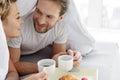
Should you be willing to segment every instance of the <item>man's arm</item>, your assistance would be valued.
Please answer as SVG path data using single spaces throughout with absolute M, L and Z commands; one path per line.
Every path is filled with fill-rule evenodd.
M 9 69 L 8 73 L 6 77 L 6 80 L 19 80 L 19 77 L 14 65 L 12 61 L 11 60 L 10 58 L 9 63 Z
M 54 59 L 55 60 L 57 65 L 58 65 L 58 60 L 57 60 L 60 55 L 69 55 L 73 56 L 74 62 L 74 66 L 79 66 L 80 62 L 82 58 L 81 53 L 78 53 L 80 52 L 70 50 L 66 51 L 66 44 L 53 44 L 53 55 L 52 59 Z
M 53 46 L 53 53 L 52 57 L 53 55 L 52 60 L 53 58 L 56 62 L 56 64 L 58 64 L 57 61 L 58 62 L 57 58 L 58 60 L 58 56 L 67 54 L 66 51 L 66 43 L 60 44 L 54 43 Z
M 35 64 L 27 62 L 20 62 L 20 48 L 15 48 L 9 47 L 10 54 L 11 56 L 11 60 L 12 60 L 14 64 L 16 69 L 20 75 L 24 75 L 38 72 L 38 69 L 37 64 Z
M 53 46 L 53 56 L 60 52 L 66 52 L 66 43 L 60 44 L 54 43 Z

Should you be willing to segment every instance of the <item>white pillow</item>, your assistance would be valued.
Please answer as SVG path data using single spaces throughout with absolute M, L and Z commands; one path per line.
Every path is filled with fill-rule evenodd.
M 70 49 L 77 50 L 81 52 L 83 56 L 84 55 L 88 53 L 93 49 L 94 41 L 94 40 L 91 36 L 87 31 L 83 25 L 81 23 L 78 13 L 76 9 L 76 7 L 73 0 L 70 0 L 70 6 L 68 11 L 64 19 L 63 20 L 69 28 L 68 30 L 69 32 L 67 44 L 67 47 Z M 32 11 L 33 8 L 37 0 L 29 0 L 31 1 L 25 0 L 18 0 L 18 2 L 17 2 L 21 15 L 24 15 Z

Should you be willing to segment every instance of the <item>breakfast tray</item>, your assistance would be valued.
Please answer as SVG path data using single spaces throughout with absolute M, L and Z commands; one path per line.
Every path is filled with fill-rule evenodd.
M 48 80 L 60 80 L 58 79 L 64 75 L 68 74 L 72 74 L 78 78 L 78 80 L 81 80 L 81 78 L 85 77 L 89 80 L 98 80 L 98 70 L 97 69 L 93 69 L 83 68 L 77 67 L 75 68 L 79 70 L 74 72 L 73 70 L 73 72 L 69 72 L 62 70 L 58 68 L 56 68 L 55 72 L 50 76 L 48 76 Z

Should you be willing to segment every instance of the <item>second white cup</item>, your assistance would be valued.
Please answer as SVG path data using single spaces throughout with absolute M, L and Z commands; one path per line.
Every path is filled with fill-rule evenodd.
M 69 55 L 62 55 L 58 57 L 58 68 L 62 69 L 66 71 L 68 71 L 72 69 L 73 67 L 73 57 Z

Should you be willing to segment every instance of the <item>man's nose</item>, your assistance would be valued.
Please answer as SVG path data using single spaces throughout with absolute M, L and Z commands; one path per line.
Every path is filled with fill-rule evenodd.
M 46 22 L 46 18 L 45 17 L 41 17 L 39 20 L 39 24 L 45 24 Z

